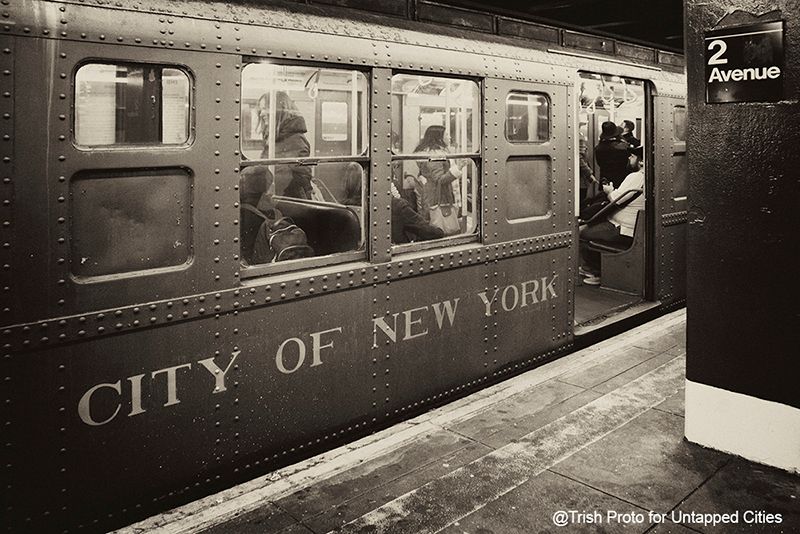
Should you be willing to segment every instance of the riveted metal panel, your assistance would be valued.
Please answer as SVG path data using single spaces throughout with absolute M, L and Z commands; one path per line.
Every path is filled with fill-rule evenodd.
M 37 521 L 91 525 L 94 520 L 107 521 L 107 514 L 117 516 L 125 509 L 165 507 L 178 498 L 185 499 L 275 468 L 288 458 L 361 431 L 374 422 L 370 351 L 372 329 L 366 292 L 357 290 L 295 302 L 290 314 L 278 306 L 228 314 L 185 323 L 166 330 L 157 328 L 131 335 L 116 336 L 49 350 L 20 354 L 12 365 L 14 380 L 10 385 L 18 414 L 9 427 L 11 477 L 3 480 L 16 489 L 6 502 L 15 509 L 14 518 L 34 517 L 25 529 L 35 531 Z M 30 397 L 31 389 L 42 392 Z
M 655 51 L 649 48 L 618 42 L 616 44 L 616 54 L 619 56 L 644 61 L 650 63 L 655 62 Z
M 657 55 L 658 63 L 677 67 L 681 67 L 685 66 L 684 56 L 660 50 L 657 50 Z
M 49 41 L 42 44 L 46 52 L 24 66 L 24 74 L 28 90 L 46 93 L 53 105 L 46 109 L 33 99 L 19 105 L 19 112 L 28 118 L 40 116 L 50 109 L 50 131 L 26 128 L 18 140 L 19 145 L 29 147 L 45 141 L 52 147 L 48 160 L 31 167 L 32 182 L 47 189 L 28 188 L 19 208 L 39 223 L 26 229 L 24 242 L 27 249 L 19 256 L 20 268 L 35 272 L 41 264 L 54 266 L 38 282 L 40 291 L 32 294 L 22 321 L 42 318 L 45 314 L 62 315 L 120 306 L 129 303 L 132 294 L 141 302 L 209 291 L 230 287 L 238 282 L 238 153 L 239 109 L 238 102 L 239 66 L 234 57 L 187 52 L 151 51 L 125 46 L 81 45 L 64 41 Z M 77 269 L 69 264 L 80 260 L 70 256 L 72 233 L 71 214 L 80 201 L 71 197 L 73 182 L 85 172 L 119 174 L 127 170 L 174 174 L 176 169 L 187 174 L 191 185 L 192 206 L 177 217 L 191 213 L 191 256 L 188 263 L 171 268 L 84 280 L 73 276 Z M 187 73 L 191 81 L 191 133 L 188 145 L 181 147 L 120 147 L 83 149 L 73 146 L 71 125 L 74 118 L 74 74 L 87 57 L 94 62 L 137 62 L 176 66 Z M 56 80 L 46 91 L 44 84 L 48 56 L 56 66 Z M 42 279 L 48 279 L 46 290 L 41 292 Z
M 213 51 L 364 65 L 395 66 L 397 62 L 418 64 L 425 70 L 448 72 L 441 65 L 450 65 L 450 61 L 437 64 L 406 57 L 394 49 L 396 44 L 404 44 L 420 48 L 423 57 L 432 50 L 447 50 L 549 64 L 600 72 L 605 72 L 585 63 L 588 58 L 553 54 L 546 51 L 491 40 L 490 36 L 473 35 L 468 38 L 428 25 L 403 22 L 397 19 L 382 20 L 371 14 L 368 20 L 319 16 L 311 6 L 308 13 L 291 12 L 268 6 L 253 7 L 227 4 L 222 11 L 205 4 L 196 4 L 191 8 L 198 13 L 197 18 L 187 19 L 181 10 L 169 4 L 159 5 L 157 10 L 147 14 L 147 9 L 132 11 L 119 6 L 91 6 L 70 3 L 61 5 L 40 2 L 21 10 L 10 8 L 18 25 L 9 27 L 9 31 L 22 34 L 22 28 L 29 28 L 28 35 L 41 27 L 41 21 L 56 22 L 61 19 L 64 24 L 49 24 L 46 29 L 50 37 L 58 36 L 89 42 L 117 42 L 147 47 Z M 658 77 L 668 79 L 683 79 L 682 72 L 661 72 Z M 641 78 L 647 76 L 635 69 L 630 72 L 617 72 L 622 75 Z M 103 15 L 109 8 L 120 13 L 110 21 Z M 393 51 L 390 58 L 382 53 L 387 44 Z M 512 71 L 491 74 L 503 77 L 515 75 Z M 475 70 L 469 65 L 462 66 L 456 62 L 459 67 L 453 70 Z M 458 62 L 466 56 L 457 54 L 453 58 Z
M 479 384 L 492 369 L 486 358 L 488 342 L 482 301 L 478 295 L 487 288 L 485 259 L 481 264 L 461 269 L 457 277 L 446 273 L 436 273 L 415 281 L 403 280 L 381 284 L 379 305 L 375 309 L 375 321 L 381 320 L 397 331 L 395 342 L 378 326 L 373 328 L 375 343 L 371 352 L 373 376 L 371 383 L 376 391 L 376 406 L 384 418 L 395 418 L 426 405 L 459 395 L 462 391 Z M 413 269 L 414 262 L 406 264 Z
M 655 249 L 655 281 L 656 297 L 666 304 L 685 299 L 686 263 L 686 219 L 687 199 L 679 184 L 686 184 L 686 167 L 680 160 L 685 159 L 686 145 L 685 141 L 675 139 L 674 110 L 676 106 L 685 106 L 685 98 L 657 95 L 654 97 L 655 139 L 655 202 L 656 208 Z M 684 172 L 684 176 L 677 175 Z
M 502 35 L 507 35 L 553 43 L 560 44 L 560 30 L 557 28 L 544 26 L 523 21 L 501 17 L 497 17 L 498 33 Z
M 315 3 L 333 5 L 343 7 L 351 8 L 397 16 L 406 16 L 408 11 L 408 0 L 315 0 Z
M 372 84 L 371 129 L 372 133 L 369 199 L 369 253 L 372 262 L 385 262 L 391 258 L 391 197 L 390 186 L 392 178 L 391 165 L 391 70 L 375 68 L 372 73 Z
M 612 54 L 614 54 L 616 42 L 612 39 L 603 37 L 599 37 L 566 31 L 563 31 L 563 46 Z
M 572 340 L 572 278 L 568 273 L 571 238 L 563 237 L 565 247 L 512 259 L 501 259 L 491 264 L 493 284 L 488 293 L 491 304 L 492 363 L 506 370 L 524 369 L 552 356 Z
M 0 169 L 0 244 L 0 292 L 2 304 L 0 308 L 0 324 L 11 324 L 22 306 L 20 290 L 15 283 L 15 265 L 13 260 L 16 252 L 14 205 L 15 201 L 15 186 L 14 179 L 17 175 L 16 168 L 18 164 L 15 159 L 14 144 L 14 105 L 17 93 L 14 80 L 15 74 L 16 43 L 14 38 L 4 36 L 0 38 L 0 78 L 3 87 L 0 99 L 0 155 L 2 161 Z
M 493 16 L 489 14 L 446 6 L 419 0 L 417 4 L 417 15 L 420 20 L 424 20 L 468 28 L 472 30 L 487 32 L 493 32 Z
M 569 133 L 572 125 L 567 96 L 568 90 L 565 86 L 527 83 L 490 78 L 486 80 L 486 92 L 487 110 L 485 124 L 484 148 L 486 165 L 484 176 L 484 242 L 492 243 L 571 230 L 574 174 L 572 167 L 573 148 L 572 137 Z M 549 165 L 550 176 L 546 178 L 549 191 L 550 206 L 547 214 L 528 218 L 514 220 L 509 212 L 509 162 L 533 159 L 545 162 Z M 549 125 L 548 140 L 542 143 L 524 142 L 511 142 L 506 137 L 506 101 L 511 92 L 540 94 L 547 98 L 549 106 Z

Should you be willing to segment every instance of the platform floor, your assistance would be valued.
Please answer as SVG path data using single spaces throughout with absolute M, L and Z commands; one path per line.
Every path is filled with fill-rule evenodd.
M 567 532 L 730 533 L 737 532 L 800 533 L 800 477 L 691 444 L 683 439 L 685 352 L 685 311 L 679 311 L 354 443 L 121 530 L 125 532 L 164 532 L 321 534 L 334 530 L 345 533 L 416 533 L 479 534 Z M 715 517 L 689 514 L 733 514 L 725 524 L 702 524 Z M 765 523 L 778 514 L 782 523 Z

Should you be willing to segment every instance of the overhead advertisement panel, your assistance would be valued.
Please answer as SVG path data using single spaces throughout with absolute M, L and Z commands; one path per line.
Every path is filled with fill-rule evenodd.
M 743 26 L 739 26 L 705 32 L 705 51 L 706 103 L 765 102 L 775 102 L 783 99 L 784 57 L 783 43 L 784 21 L 776 21 Z

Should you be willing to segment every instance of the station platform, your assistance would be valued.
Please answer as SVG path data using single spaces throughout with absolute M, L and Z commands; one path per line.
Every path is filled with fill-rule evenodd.
M 566 532 L 729 533 L 735 532 L 800 533 L 800 476 L 762 466 L 684 441 L 685 310 L 681 310 L 365 438 L 236 487 L 122 529 L 116 532 L 321 534 L 333 531 L 345 533 L 415 533 L 480 534 Z

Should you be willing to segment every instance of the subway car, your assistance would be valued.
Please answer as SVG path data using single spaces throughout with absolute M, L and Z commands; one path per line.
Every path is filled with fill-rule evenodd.
M 112 528 L 274 470 L 568 353 L 632 324 L 685 304 L 685 77 L 680 56 L 642 46 L 496 16 L 494 32 L 478 32 L 417 20 L 308 5 L 278 7 L 157 0 L 137 4 L 11 0 L 0 7 L 2 32 L 2 316 L 3 522 L 5 531 L 93 531 Z M 595 153 L 605 123 L 631 124 L 642 148 L 644 180 L 634 234 L 623 247 L 592 241 L 584 244 L 600 264 L 599 285 L 587 285 L 580 273 L 581 188 L 581 160 L 601 182 L 603 172 Z

